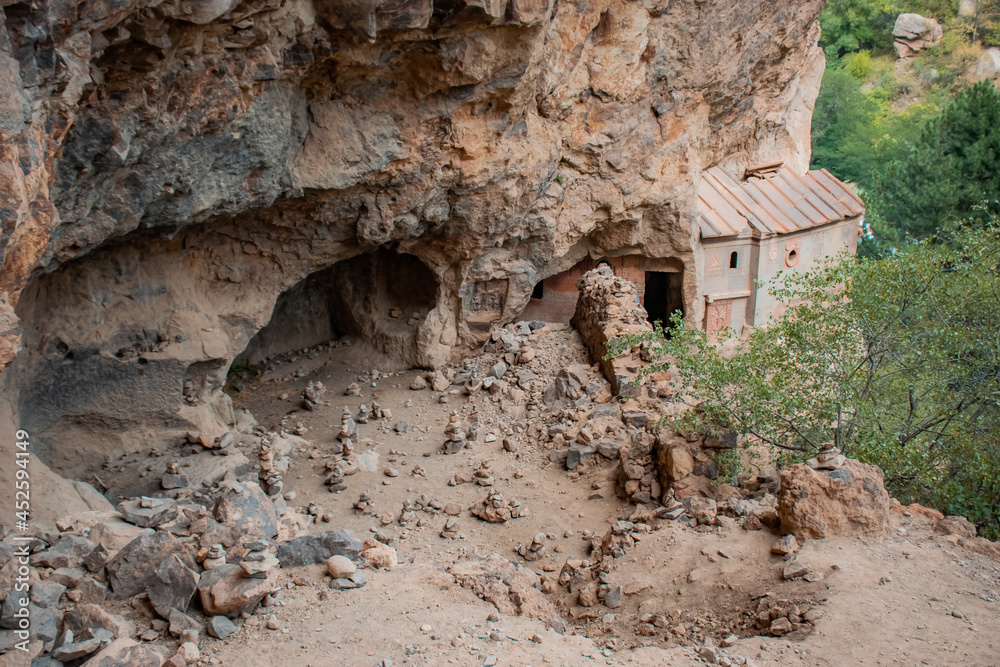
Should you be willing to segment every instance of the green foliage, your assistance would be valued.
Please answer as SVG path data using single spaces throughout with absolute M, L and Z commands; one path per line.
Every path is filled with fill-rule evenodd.
M 967 32 L 971 39 L 981 42 L 983 46 L 988 47 L 1000 45 L 1000 0 L 978 0 L 978 9 L 976 15 L 972 17 L 962 17 L 959 21 L 959 26 Z
M 958 219 L 970 217 L 982 221 L 988 212 L 997 210 L 1000 197 L 1000 95 L 990 82 L 982 82 L 964 90 L 946 107 L 941 116 L 928 123 L 917 140 L 898 158 L 876 171 L 867 200 L 877 215 L 869 214 L 877 232 L 897 242 L 905 236 L 924 238 Z M 975 207 L 985 201 L 985 211 L 977 211 Z
M 900 157 L 911 143 L 917 139 L 924 123 L 939 111 L 933 96 L 921 103 L 911 105 L 899 112 L 894 111 L 894 103 L 901 93 L 901 85 L 891 72 L 879 72 L 885 59 L 872 60 L 873 75 L 879 78 L 878 84 L 863 90 L 857 79 L 844 69 L 830 69 L 825 73 L 813 116 L 812 141 L 812 166 L 826 168 L 840 178 L 855 183 L 866 189 L 871 186 L 875 167 Z
M 722 449 L 713 459 L 718 467 L 719 474 L 719 478 L 729 484 L 736 485 L 739 483 L 738 477 L 744 470 L 743 463 L 739 448 Z
M 835 69 L 825 73 L 813 115 L 812 136 L 812 160 L 814 165 L 826 167 L 843 179 L 853 181 L 866 180 L 872 157 L 867 145 L 859 152 L 848 147 L 868 127 L 872 126 L 878 110 L 878 106 L 864 95 L 856 79 L 845 70 Z
M 888 0 L 829 0 L 820 16 L 821 35 L 820 44 L 829 58 L 835 60 L 848 53 L 866 50 L 877 53 L 891 53 L 893 39 L 891 33 L 896 18 L 900 12 L 898 3 Z
M 789 306 L 784 317 L 753 331 L 734 353 L 725 353 L 701 331 L 676 319 L 669 339 L 659 332 L 623 338 L 612 345 L 612 354 L 643 344 L 656 361 L 648 372 L 659 372 L 672 364 L 684 388 L 683 400 L 706 419 L 797 458 L 810 457 L 822 443 L 832 440 L 849 455 L 884 468 L 888 490 L 905 502 L 919 502 L 967 516 L 989 535 L 1000 535 L 1000 288 L 1000 230 L 990 227 L 964 229 L 962 236 L 916 242 L 879 261 L 844 257 L 805 274 L 791 274 L 770 285 L 770 292 Z
M 870 78 L 874 71 L 874 66 L 870 51 L 863 50 L 856 53 L 850 54 L 844 58 L 843 63 L 844 70 L 857 80 L 863 82 Z
M 925 83 L 949 89 L 958 89 L 951 91 L 957 94 L 964 85 L 964 76 L 975 64 L 981 52 L 980 48 L 973 45 L 969 37 L 960 29 L 947 26 L 939 43 L 934 47 L 922 49 L 912 60 L 915 72 L 924 79 Z

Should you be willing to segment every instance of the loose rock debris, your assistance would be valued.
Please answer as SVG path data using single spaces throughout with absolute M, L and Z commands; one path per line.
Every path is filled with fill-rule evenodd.
M 56 532 L 38 532 L 32 545 L 34 653 L 96 664 L 189 664 L 207 659 L 248 633 L 284 633 L 294 621 L 281 611 L 298 596 L 312 595 L 320 602 L 354 594 L 420 560 L 435 539 L 442 549 L 473 542 L 479 551 L 484 529 L 496 541 L 509 533 L 507 555 L 462 552 L 447 568 L 451 579 L 491 603 L 503 617 L 518 615 L 539 619 L 555 631 L 615 640 L 601 652 L 656 646 L 689 646 L 703 662 L 746 664 L 742 640 L 756 635 L 802 640 L 823 620 L 827 583 L 839 573 L 805 530 L 781 536 L 782 527 L 803 525 L 814 531 L 843 504 L 856 504 L 846 474 L 862 489 L 881 482 L 826 448 L 821 466 L 793 469 L 795 488 L 846 488 L 843 498 L 826 494 L 822 509 L 779 500 L 781 478 L 773 474 L 745 476 L 736 487 L 712 478 L 711 453 L 731 446 L 725 439 L 655 430 L 667 378 L 653 378 L 628 398 L 613 398 L 601 368 L 589 364 L 578 334 L 570 329 L 529 324 L 496 331 L 483 354 L 402 385 L 413 397 L 393 405 L 402 420 L 369 387 L 400 376 L 371 371 L 346 385 L 345 394 L 364 403 L 332 406 L 325 400 L 326 381 L 295 373 L 301 405 L 312 421 L 303 423 L 297 413 L 276 415 L 266 428 L 249 421 L 228 436 L 188 437 L 175 452 L 157 452 L 151 459 L 167 459 L 147 487 L 112 510 L 64 518 Z M 960 520 L 916 508 L 904 510 L 972 551 L 990 552 Z M 862 516 L 879 531 L 889 520 L 890 507 L 875 495 Z M 305 476 L 315 472 L 335 495 L 308 494 L 295 504 Z M 578 517 L 571 502 L 552 512 L 560 488 L 581 494 Z M 355 515 L 327 504 L 353 488 Z M 4 550 L 0 575 L 8 610 L 10 556 Z M 219 463 L 209 476 L 199 476 L 188 461 Z M 375 477 L 398 484 L 392 506 Z M 167 475 L 185 475 L 189 485 L 163 489 Z M 337 528 L 348 522 L 372 534 L 365 540 Z M 761 575 L 739 577 L 734 573 L 751 565 L 748 548 Z M 558 516 L 576 528 L 543 529 Z M 506 642 L 505 632 L 490 630 L 487 641 Z M 408 655 L 428 649 L 409 643 Z M 544 478 L 547 494 L 532 486 Z M 316 422 L 334 415 L 328 428 Z M 536 633 L 524 639 L 547 641 Z

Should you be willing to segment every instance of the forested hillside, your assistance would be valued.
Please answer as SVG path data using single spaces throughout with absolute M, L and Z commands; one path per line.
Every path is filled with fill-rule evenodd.
M 1000 99 L 995 87 L 1000 53 L 1000 0 L 915 0 L 908 2 L 889 0 L 830 0 L 821 16 L 822 40 L 828 63 L 813 119 L 813 166 L 827 168 L 840 178 L 857 184 L 868 207 L 867 219 L 872 235 L 861 243 L 861 254 L 878 253 L 878 245 L 896 245 L 907 237 L 923 238 L 940 227 L 962 219 L 983 219 L 985 208 L 996 209 L 1000 191 Z M 919 52 L 894 46 L 893 32 L 899 15 L 911 12 L 935 20 L 942 26 L 936 43 L 918 43 Z

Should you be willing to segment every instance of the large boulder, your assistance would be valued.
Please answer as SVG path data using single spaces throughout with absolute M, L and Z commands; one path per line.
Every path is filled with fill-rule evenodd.
M 893 33 L 894 37 L 906 39 L 923 39 L 935 43 L 942 37 L 942 29 L 937 20 L 913 13 L 903 13 L 898 16 L 894 26 Z
M 186 565 L 183 559 L 175 553 L 159 563 L 156 569 L 156 576 L 151 580 L 147 590 L 151 605 L 160 616 L 166 619 L 170 617 L 171 610 L 186 611 L 191 600 L 198 589 L 199 575 L 196 571 Z
M 890 498 L 884 487 L 884 477 L 880 468 L 848 458 L 843 466 L 835 470 L 816 470 L 804 464 L 793 465 L 781 473 L 777 508 L 782 534 L 792 534 L 800 538 L 821 538 L 841 536 L 854 536 L 884 539 L 890 534 Z
M 978 60 L 974 72 L 974 80 L 979 81 L 995 78 L 1000 72 L 1000 48 L 993 47 L 984 51 Z
M 927 46 L 938 44 L 943 34 L 940 24 L 934 19 L 911 13 L 900 14 L 893 28 L 894 42 L 894 48 L 899 58 L 906 58 L 911 57 Z
M 243 483 L 233 487 L 220 497 L 214 509 L 215 519 L 220 523 L 230 523 L 239 527 L 246 538 L 261 537 L 272 539 L 278 534 L 278 514 L 273 503 L 258 484 L 250 483 Z
M 163 586 L 164 582 L 160 578 L 159 566 L 164 563 L 172 562 L 175 556 L 190 571 L 196 571 L 197 567 L 188 549 L 176 538 L 167 532 L 156 532 L 141 535 L 130 543 L 111 559 L 106 566 L 107 579 L 115 596 L 121 600 L 144 592 L 151 587 Z

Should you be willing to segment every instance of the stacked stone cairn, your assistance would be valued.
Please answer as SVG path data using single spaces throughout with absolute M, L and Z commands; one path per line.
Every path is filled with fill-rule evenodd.
M 829 442 L 822 445 L 819 450 L 817 456 L 806 461 L 807 465 L 816 470 L 836 470 L 843 466 L 846 461 L 846 457 L 842 454 L 840 449 L 836 448 L 834 442 Z
M 447 454 L 455 454 L 459 452 L 467 446 L 468 438 L 468 434 L 461 424 L 457 411 L 453 411 L 449 418 L 449 422 L 445 429 L 446 440 L 442 447 L 442 453 Z

